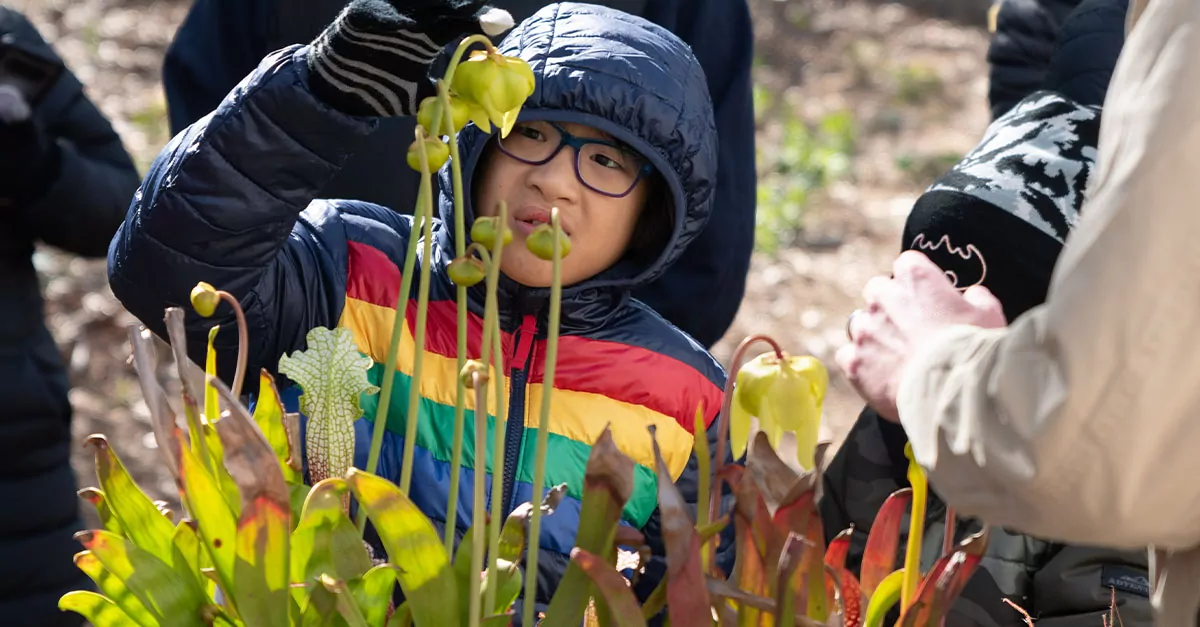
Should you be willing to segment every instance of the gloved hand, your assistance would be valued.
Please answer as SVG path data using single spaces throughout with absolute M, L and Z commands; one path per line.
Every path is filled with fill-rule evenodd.
M 399 116 L 415 115 L 420 101 L 437 91 L 428 76 L 430 66 L 444 47 L 461 37 L 476 34 L 498 35 L 512 27 L 512 17 L 505 11 L 486 6 L 483 0 L 354 0 L 312 44 L 309 59 L 311 89 L 321 100 L 346 113 L 354 115 Z

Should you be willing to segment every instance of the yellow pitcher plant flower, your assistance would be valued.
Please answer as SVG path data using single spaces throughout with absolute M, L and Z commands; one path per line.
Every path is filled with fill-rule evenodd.
M 767 435 L 773 448 L 778 448 L 784 432 L 795 432 L 798 464 L 805 469 L 813 469 L 822 407 L 828 385 L 828 373 L 823 364 L 813 356 L 787 356 L 781 359 L 772 351 L 758 356 L 741 367 L 738 373 L 730 410 L 730 439 L 734 457 L 740 457 L 745 452 L 750 434 L 750 417 L 757 417 L 760 429 Z
M 501 129 L 501 136 L 505 137 L 514 125 L 523 103 L 534 92 L 535 80 L 531 67 L 522 59 L 503 55 L 495 51 L 475 51 L 456 68 L 451 86 L 456 94 L 479 107 L 486 113 L 488 120 Z M 479 125 L 486 131 L 491 131 L 485 125 Z

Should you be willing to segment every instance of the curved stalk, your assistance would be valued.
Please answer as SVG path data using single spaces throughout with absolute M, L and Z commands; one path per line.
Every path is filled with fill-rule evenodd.
M 394 381 L 396 364 L 400 341 L 406 319 L 406 305 L 411 288 L 413 269 L 415 265 L 417 238 L 410 234 L 403 270 L 401 274 L 401 285 L 397 297 L 390 344 L 384 372 L 369 452 L 366 471 L 373 474 L 377 469 L 382 443 L 382 438 L 387 420 Z M 431 193 L 428 177 L 423 177 L 418 190 L 418 207 L 423 206 L 423 202 Z M 361 534 L 365 529 L 365 511 L 360 507 L 356 517 L 356 524 Z M 419 126 L 415 134 L 418 145 L 423 145 L 423 135 Z M 412 231 L 417 231 L 415 219 Z
M 472 376 L 473 387 L 476 400 L 476 408 L 484 407 L 484 420 L 479 420 L 479 409 L 475 413 L 475 432 L 474 483 L 471 549 L 471 575 L 469 579 L 469 610 L 468 623 L 469 627 L 479 627 L 482 618 L 481 575 L 483 564 L 484 527 L 477 517 L 485 510 L 483 488 L 485 463 L 481 463 L 486 450 L 487 421 L 486 416 L 486 394 L 488 375 L 476 371 Z
M 729 417 L 734 388 L 742 360 L 750 346 L 759 341 L 769 344 L 781 361 L 785 359 L 782 349 L 774 339 L 764 334 L 757 334 L 745 338 L 737 347 L 732 356 L 725 386 L 721 410 L 718 420 L 718 430 L 716 446 L 713 451 L 712 472 L 716 474 L 710 496 L 708 520 L 717 520 L 720 516 L 720 497 L 722 490 L 722 479 L 719 471 L 723 466 L 723 456 L 728 439 Z M 696 434 L 696 437 L 704 437 L 704 434 Z
M 422 186 L 426 191 L 421 196 L 422 228 L 422 263 L 418 288 L 418 302 L 412 375 L 409 393 L 404 449 L 399 488 L 407 496 L 410 488 L 413 462 L 412 458 L 420 415 L 421 382 L 426 328 L 430 278 L 432 262 L 432 199 L 429 191 L 431 174 L 428 163 L 424 140 L 424 131 L 419 126 L 417 130 L 418 153 L 421 166 Z
M 908 476 L 912 489 L 912 499 L 910 507 L 910 522 L 904 561 L 904 575 L 901 594 L 901 614 L 907 611 L 914 599 L 921 576 L 919 560 L 923 538 L 927 493 L 927 482 L 923 470 L 915 461 L 910 444 L 905 444 L 905 454 L 909 461 Z
M 453 555 L 457 523 L 457 512 L 465 422 L 465 385 L 462 377 L 457 377 L 451 466 L 450 489 L 448 499 L 444 544 L 448 555 Z M 456 258 L 464 254 L 466 237 L 464 216 L 461 165 L 456 137 L 452 137 L 449 143 L 453 191 Z M 457 327 L 456 373 L 461 373 L 468 357 L 468 326 L 467 287 L 456 285 Z M 453 128 L 453 116 L 450 106 L 448 84 L 443 80 L 438 83 L 439 101 L 443 111 L 442 121 L 449 128 Z
M 442 82 L 448 87 L 452 83 L 455 72 L 462 57 L 470 46 L 475 43 L 483 43 L 489 52 L 493 52 L 497 49 L 486 35 L 477 34 L 464 38 L 458 46 L 452 56 L 442 79 L 439 83 L 439 96 Z M 442 121 L 446 123 L 449 128 L 453 129 L 452 117 L 449 113 L 449 103 L 439 98 L 435 105 L 433 116 L 433 128 L 429 129 L 429 137 L 439 137 Z M 455 198 L 457 210 L 460 196 L 456 191 Z M 454 135 L 454 130 L 446 135 Z M 455 172 L 459 172 L 456 167 Z
M 562 236 L 559 212 L 557 207 L 551 209 L 551 225 L 554 232 L 552 261 L 553 265 L 543 384 L 543 391 L 536 446 L 532 499 L 535 504 L 540 503 L 543 497 L 546 449 L 548 441 L 548 426 L 555 371 L 560 320 L 562 245 Z M 528 547 L 522 625 L 534 625 L 533 620 L 537 586 L 538 559 L 540 540 L 541 507 L 536 506 L 532 509 L 529 525 Z
M 238 349 L 236 366 L 233 383 L 231 389 L 233 397 L 240 399 L 246 369 L 248 345 L 248 332 L 244 312 L 238 300 L 229 293 L 223 290 L 216 290 L 217 295 L 232 307 L 237 321 L 238 333 Z

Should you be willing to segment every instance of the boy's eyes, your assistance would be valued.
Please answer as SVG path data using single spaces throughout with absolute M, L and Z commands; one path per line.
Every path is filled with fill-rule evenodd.
M 544 134 L 539 130 L 529 126 L 517 126 L 515 130 L 521 135 L 526 138 L 534 140 L 544 140 Z

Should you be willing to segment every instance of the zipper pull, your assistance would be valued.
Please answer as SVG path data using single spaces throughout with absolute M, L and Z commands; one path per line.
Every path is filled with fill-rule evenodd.
M 522 369 L 526 367 L 531 353 L 534 339 L 536 335 L 537 327 L 536 315 L 526 315 L 523 319 L 517 334 L 516 341 L 511 359 L 509 365 L 509 369 Z

